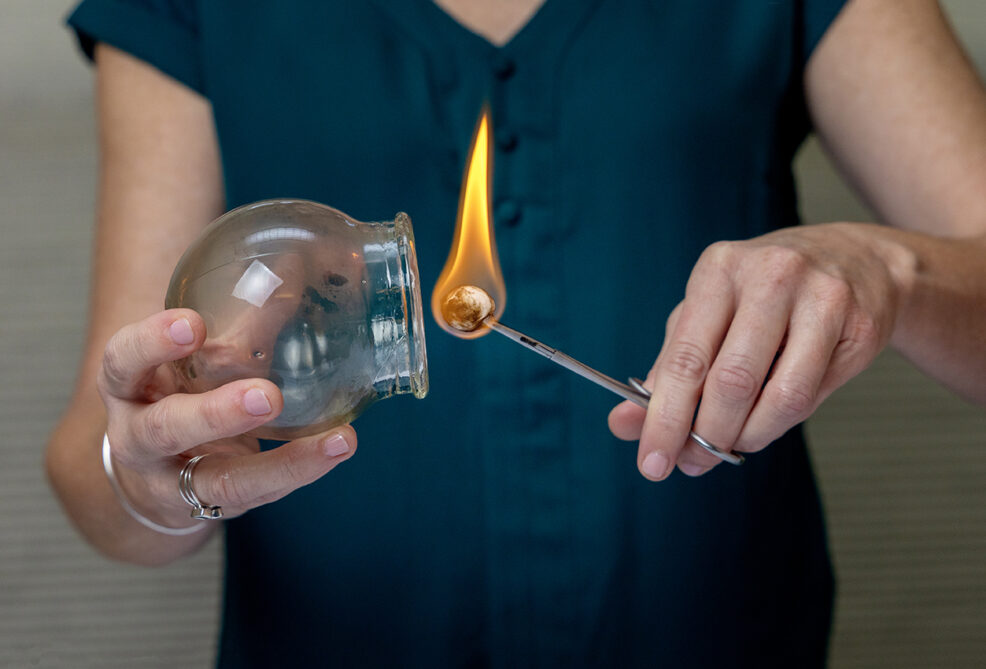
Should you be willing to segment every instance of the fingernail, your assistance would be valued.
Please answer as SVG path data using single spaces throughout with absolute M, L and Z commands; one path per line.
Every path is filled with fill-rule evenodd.
M 655 451 L 646 456 L 642 464 L 642 470 L 648 476 L 654 479 L 662 479 L 666 474 L 669 467 L 669 461 L 665 454 Z
M 193 343 L 195 336 L 188 319 L 183 318 L 173 322 L 169 329 L 170 336 L 175 344 L 182 345 L 187 345 Z
M 323 442 L 323 448 L 325 453 L 329 456 L 333 457 L 342 455 L 348 452 L 349 448 L 349 444 L 341 434 L 335 434 Z
M 268 414 L 271 410 L 271 406 L 269 401 L 265 394 L 260 389 L 252 388 L 245 393 L 243 399 L 244 407 L 249 414 L 256 416 L 260 416 Z

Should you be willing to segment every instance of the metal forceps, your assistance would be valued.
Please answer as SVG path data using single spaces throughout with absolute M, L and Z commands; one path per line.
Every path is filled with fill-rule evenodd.
M 535 351 L 551 361 L 644 408 L 648 407 L 651 394 L 637 378 L 629 378 L 630 386 L 618 381 L 541 342 L 530 337 L 499 322 L 491 316 L 482 321 L 486 326 L 529 349 Z M 745 457 L 738 454 L 721 450 L 691 430 L 689 434 L 691 440 L 711 454 L 724 461 L 734 465 L 742 465 Z

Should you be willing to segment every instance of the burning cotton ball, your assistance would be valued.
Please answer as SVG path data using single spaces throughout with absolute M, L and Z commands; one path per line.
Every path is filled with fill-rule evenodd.
M 476 330 L 484 320 L 494 312 L 495 308 L 494 300 L 484 289 L 471 285 L 462 285 L 447 294 L 441 305 L 442 316 L 449 325 L 458 330 L 469 332 Z

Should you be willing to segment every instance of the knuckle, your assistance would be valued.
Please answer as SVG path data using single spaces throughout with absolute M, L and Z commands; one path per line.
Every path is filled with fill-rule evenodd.
M 852 289 L 848 283 L 842 279 L 828 275 L 823 275 L 819 280 L 819 285 L 817 293 L 822 303 L 838 310 L 842 310 L 854 302 L 854 297 Z
M 714 394 L 724 399 L 739 402 L 750 402 L 755 398 L 761 388 L 758 378 L 751 370 L 751 361 L 747 358 L 735 358 L 720 367 L 714 369 L 710 376 L 709 383 Z
M 679 432 L 690 428 L 691 422 L 687 420 L 681 415 L 675 413 L 662 411 L 658 415 L 658 425 L 664 430 L 668 432 Z
M 729 276 L 737 264 L 738 260 L 738 251 L 736 242 L 719 241 L 710 245 L 701 253 L 689 278 L 686 288 L 686 295 L 694 293 L 701 288 L 707 290 L 712 286 L 720 286 L 728 281 Z
M 125 385 L 129 382 L 129 375 L 125 361 L 125 357 L 122 353 L 120 343 L 120 336 L 118 333 L 107 345 L 103 354 L 100 377 L 104 388 Z
M 728 241 L 718 241 L 711 244 L 704 249 L 699 258 L 699 263 L 703 264 L 708 264 L 714 267 L 719 267 L 729 264 L 735 253 L 735 244 Z
M 845 365 L 855 373 L 863 370 L 881 350 L 884 344 L 884 329 L 874 317 L 856 315 L 848 320 L 844 328 L 843 334 L 838 343 L 833 354 L 833 359 Z
M 255 496 L 249 494 L 242 478 L 229 466 L 223 465 L 215 472 L 213 480 L 213 494 L 219 503 L 236 507 L 246 507 L 256 503 Z
M 814 406 L 816 394 L 807 382 L 795 379 L 783 379 L 773 384 L 768 399 L 775 410 L 782 418 L 797 422 L 807 417 L 811 412 Z
M 851 318 L 847 324 L 846 331 L 846 339 L 856 344 L 862 349 L 867 351 L 872 349 L 878 347 L 882 337 L 882 329 L 878 320 L 870 314 L 864 313 L 859 313 L 855 317 Z
M 772 245 L 762 249 L 756 261 L 756 265 L 760 268 L 761 275 L 767 287 L 771 290 L 788 286 L 793 278 L 803 273 L 807 266 L 807 258 L 798 250 L 783 246 Z
M 685 341 L 679 341 L 671 346 L 663 362 L 664 371 L 676 380 L 688 383 L 698 383 L 705 379 L 710 365 L 710 357 L 699 345 Z
M 839 378 L 846 380 L 862 372 L 879 353 L 879 347 L 871 343 L 867 343 L 851 340 L 842 340 L 836 346 L 833 357 L 833 361 L 836 365 Z
M 661 432 L 668 433 L 676 433 L 685 432 L 691 428 L 692 421 L 692 417 L 690 413 L 681 411 L 674 403 L 659 403 L 653 413 L 653 421 Z
M 293 487 L 300 484 L 307 483 L 312 478 L 304 454 L 294 449 L 292 449 L 285 453 L 281 465 L 283 476 L 290 484 Z
M 101 366 L 97 372 L 96 379 L 96 384 L 97 390 L 104 403 L 108 405 L 110 398 L 113 394 L 110 387 L 111 383 L 103 366 Z
M 181 445 L 175 427 L 175 422 L 172 418 L 171 413 L 163 403 L 158 402 L 149 406 L 143 416 L 143 420 L 139 422 L 142 441 L 150 447 L 162 447 L 170 449 Z
M 231 433 L 232 429 L 229 413 L 221 400 L 212 395 L 207 395 L 202 397 L 198 412 L 202 422 L 210 438 L 218 438 L 223 436 L 227 436 Z
M 826 276 L 815 282 L 806 300 L 804 313 L 827 331 L 832 331 L 834 327 L 843 329 L 848 314 L 852 312 L 855 299 L 853 292 L 846 282 L 835 278 Z

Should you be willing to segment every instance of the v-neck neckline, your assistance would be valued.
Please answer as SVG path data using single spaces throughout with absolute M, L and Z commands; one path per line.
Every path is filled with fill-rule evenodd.
M 559 5 L 564 4 L 557 0 L 545 0 L 520 28 L 505 42 L 501 45 L 497 45 L 481 34 L 468 27 L 457 19 L 445 9 L 432 0 L 417 0 L 427 6 L 426 11 L 438 15 L 435 20 L 440 24 L 447 24 L 449 32 L 460 35 L 465 41 L 478 43 L 483 49 L 496 52 L 512 51 L 530 40 L 529 34 L 540 30 L 539 25 L 550 19 L 550 14 L 556 11 Z
M 400 18 L 407 28 L 417 32 L 417 41 L 427 44 L 443 44 L 464 52 L 487 58 L 524 56 L 536 53 L 545 54 L 555 52 L 577 28 L 592 7 L 598 4 L 599 0 L 546 0 L 519 30 L 503 45 L 498 46 L 461 23 L 432 0 L 374 0 L 375 4 Z
M 498 46 L 461 23 L 432 0 L 370 0 L 379 8 L 397 20 L 425 49 L 434 52 L 449 48 L 461 54 L 471 54 L 484 60 L 533 57 L 535 61 L 554 60 L 552 55 L 560 52 L 571 36 L 591 11 L 602 0 L 546 0 L 519 31 L 505 44 Z

